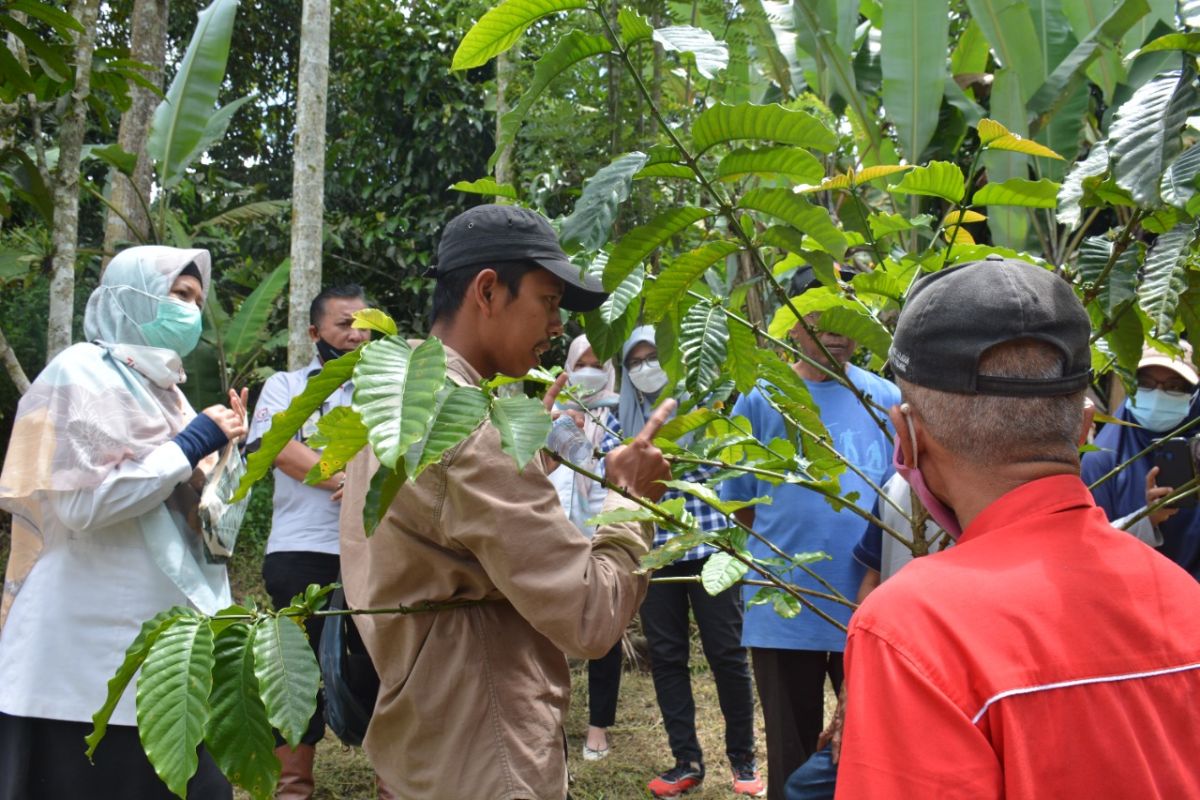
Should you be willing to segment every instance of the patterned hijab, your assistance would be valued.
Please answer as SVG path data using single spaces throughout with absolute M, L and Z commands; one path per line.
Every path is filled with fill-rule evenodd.
M 210 258 L 207 251 L 157 247 L 133 247 L 115 256 L 86 306 L 84 328 L 89 342 L 75 344 L 52 359 L 20 400 L 0 480 L 0 507 L 12 513 L 12 545 L 0 608 L 0 625 L 43 548 L 42 526 L 48 492 L 92 491 L 123 461 L 142 459 L 181 430 L 195 414 L 176 384 L 185 380 L 178 353 L 146 345 L 138 326 L 153 319 L 159 303 L 185 268 L 194 264 L 206 296 L 209 284 Z M 220 592 L 209 587 L 216 579 L 181 553 L 177 542 L 187 540 L 165 504 L 148 514 L 141 527 L 149 549 L 161 567 L 199 607 L 211 606 Z

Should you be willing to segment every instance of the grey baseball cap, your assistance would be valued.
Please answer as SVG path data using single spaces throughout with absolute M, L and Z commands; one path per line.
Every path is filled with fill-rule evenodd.
M 1023 261 L 990 254 L 987 258 L 930 274 L 916 283 L 899 317 L 889 359 L 896 375 L 912 384 L 950 393 L 1010 396 L 1053 396 L 1070 394 L 1087 388 L 1091 375 L 1090 338 L 1091 327 L 1088 315 L 1070 285 L 1052 271 Z M 1054 346 L 1063 356 L 1064 370 L 1060 377 L 1040 379 L 979 375 L 977 366 L 983 353 L 992 346 L 1021 339 L 1035 339 Z
M 437 277 L 464 267 L 485 265 L 489 262 L 509 262 L 530 261 L 542 267 L 563 280 L 565 284 L 561 307 L 570 311 L 589 311 L 599 307 L 608 297 L 599 278 L 588 276 L 567 258 L 552 227 L 542 215 L 534 211 L 516 206 L 487 204 L 471 208 L 450 220 L 443 230 L 438 249 L 436 263 L 428 274 Z

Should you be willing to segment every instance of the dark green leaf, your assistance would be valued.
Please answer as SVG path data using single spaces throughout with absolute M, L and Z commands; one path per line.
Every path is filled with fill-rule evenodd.
M 619 156 L 584 182 L 582 193 L 571 215 L 564 220 L 560 232 L 560 241 L 568 251 L 579 248 L 589 251 L 599 250 L 607 241 L 621 204 L 628 199 L 634 174 L 638 172 L 647 161 L 648 156 L 640 152 L 632 152 Z
M 882 101 L 897 135 L 900 150 L 911 164 L 917 162 L 937 129 L 946 73 L 946 57 L 950 17 L 948 0 L 889 0 L 883 7 L 883 24 L 881 38 L 881 54 L 883 75 Z
M 1180 295 L 1187 287 L 1187 273 L 1191 248 L 1196 238 L 1196 224 L 1190 221 L 1178 225 L 1170 231 L 1159 236 L 1148 252 L 1145 263 L 1143 280 L 1138 289 L 1139 304 L 1153 324 L 1157 336 L 1171 332 Z
M 684 207 L 666 210 L 649 223 L 636 227 L 624 235 L 611 252 L 603 274 L 603 280 L 606 290 L 613 291 L 624 281 L 637 265 L 673 236 L 681 232 L 700 220 L 713 215 L 707 209 L 692 207 Z
M 644 314 L 647 322 L 653 323 L 658 321 L 685 296 L 692 284 L 714 264 L 739 250 L 739 244 L 722 240 L 709 243 L 676 258 L 658 275 L 653 284 L 645 293 L 645 305 Z
M 251 354 L 266 337 L 268 331 L 267 322 L 283 289 L 288 285 L 291 264 L 290 258 L 286 258 L 263 279 L 243 302 L 226 327 L 222 341 L 227 361 L 235 365 Z
M 187 783 L 198 767 L 197 749 L 203 738 L 210 711 L 208 700 L 212 688 L 213 652 L 213 636 L 207 620 L 190 616 L 180 618 L 164 629 L 150 647 L 137 682 L 137 724 L 140 741 L 148 759 L 161 779 L 174 794 L 185 798 Z
M 444 386 L 434 397 L 430 423 L 423 437 L 411 446 L 405 456 L 405 465 L 408 477 L 413 480 L 429 465 L 439 460 L 444 453 L 470 436 L 487 414 L 489 405 L 487 395 L 475 386 Z
M 256 800 L 270 798 L 280 775 L 281 766 L 273 751 L 275 743 L 274 735 L 267 717 L 254 668 L 253 637 L 257 628 L 247 624 L 240 623 L 229 626 L 214 641 L 213 688 L 208 701 L 212 711 L 204 738 L 207 749 L 223 773 L 236 785 L 244 789 Z
M 719 380 L 725 364 L 728 335 L 726 311 L 720 306 L 707 303 L 698 303 L 689 310 L 682 320 L 680 347 L 687 369 L 687 386 L 693 396 L 699 398 L 707 394 Z
M 318 665 L 301 624 L 295 619 L 287 617 L 268 617 L 257 624 L 253 639 L 254 672 L 269 722 L 291 747 L 296 747 L 305 731 L 316 708 L 320 676 Z
M 380 465 L 372 478 L 364 501 L 363 514 L 364 533 L 368 539 L 372 536 L 379 522 L 383 519 L 400 488 L 404 485 L 406 477 L 403 469 L 397 472 Z
M 608 297 L 599 309 L 601 319 L 607 324 L 611 326 L 620 320 L 630 308 L 637 308 L 635 301 L 640 295 L 645 278 L 645 270 L 639 267 L 634 269 Z
M 500 434 L 502 449 L 516 461 L 519 469 L 523 469 L 545 444 L 551 425 L 551 418 L 539 399 L 523 396 L 495 398 L 490 409 L 489 418 Z
M 1185 72 L 1177 70 L 1159 75 L 1136 91 L 1132 97 L 1118 109 L 1110 129 L 1109 146 L 1116 184 L 1127 190 L 1139 205 L 1154 206 L 1160 203 L 1159 184 L 1166 167 L 1179 153 L 1182 148 L 1180 133 L 1189 115 L 1194 112 L 1198 98 L 1194 70 L 1189 67 Z
M 1104 314 L 1110 318 L 1116 310 L 1134 297 L 1136 288 L 1138 270 L 1141 264 L 1141 255 L 1138 247 L 1129 247 L 1122 253 L 1114 264 L 1097 297 Z M 1108 264 L 1113 254 L 1114 242 L 1106 237 L 1098 236 L 1084 238 L 1079 250 L 1078 271 L 1086 286 L 1094 284 Z
M 429 400 L 446 382 L 446 360 L 444 348 L 438 338 L 430 337 L 413 349 L 403 338 L 389 336 L 362 346 L 362 356 L 354 370 L 354 390 L 353 407 L 361 415 L 372 448 L 383 465 L 394 469 L 409 447 L 423 438 L 432 418 Z
M 836 258 L 842 258 L 848 244 L 845 234 L 835 226 L 827 209 L 809 202 L 789 189 L 777 188 L 759 188 L 748 191 L 740 200 L 738 207 L 760 211 L 783 221 L 811 237 Z

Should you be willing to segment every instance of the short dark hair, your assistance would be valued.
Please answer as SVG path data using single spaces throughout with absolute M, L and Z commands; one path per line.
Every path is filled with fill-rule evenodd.
M 430 319 L 432 324 L 443 318 L 449 320 L 453 319 L 460 307 L 470 284 L 484 269 L 494 269 L 497 275 L 498 280 L 505 285 L 512 297 L 516 297 L 519 293 L 521 283 L 526 274 L 542 267 L 530 261 L 515 261 L 511 262 L 491 262 L 459 268 L 438 276 L 434 289 Z
M 310 306 L 310 324 L 314 326 L 318 325 L 324 316 L 326 303 L 331 299 L 360 299 L 366 301 L 365 289 L 359 284 L 353 283 L 327 287 L 315 297 Z

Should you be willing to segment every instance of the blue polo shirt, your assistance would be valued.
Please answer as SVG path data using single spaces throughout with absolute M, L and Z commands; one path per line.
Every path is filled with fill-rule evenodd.
M 849 510 L 834 511 L 822 495 L 798 485 L 775 485 L 746 474 L 722 482 L 720 493 L 724 500 L 745 500 L 770 494 L 773 504 L 755 506 L 755 529 L 788 554 L 824 550 L 833 559 L 812 564 L 811 568 L 852 601 L 855 597 L 865 570 L 852 554 L 866 527 L 866 521 Z M 806 381 L 822 420 L 839 452 L 846 456 L 880 487 L 892 474 L 892 443 L 850 390 L 833 381 Z M 745 646 L 768 648 L 843 652 L 846 635 L 807 609 L 791 620 L 780 617 L 769 604 L 746 608 L 742 640 Z M 762 441 L 789 437 L 784 421 L 757 389 L 737 400 L 732 413 L 748 418 L 755 436 Z M 859 390 L 887 409 L 900 402 L 900 390 L 891 382 L 852 365 L 846 365 L 847 376 Z M 858 492 L 857 505 L 870 510 L 877 493 L 862 479 L 848 469 L 839 477 L 842 496 Z M 845 606 L 817 599 L 816 606 L 846 625 L 852 612 Z M 785 578 L 803 588 L 826 591 L 819 583 L 798 569 Z M 764 544 L 752 538 L 747 545 L 754 556 L 764 558 L 774 557 Z M 745 586 L 743 590 L 747 602 L 759 587 Z

